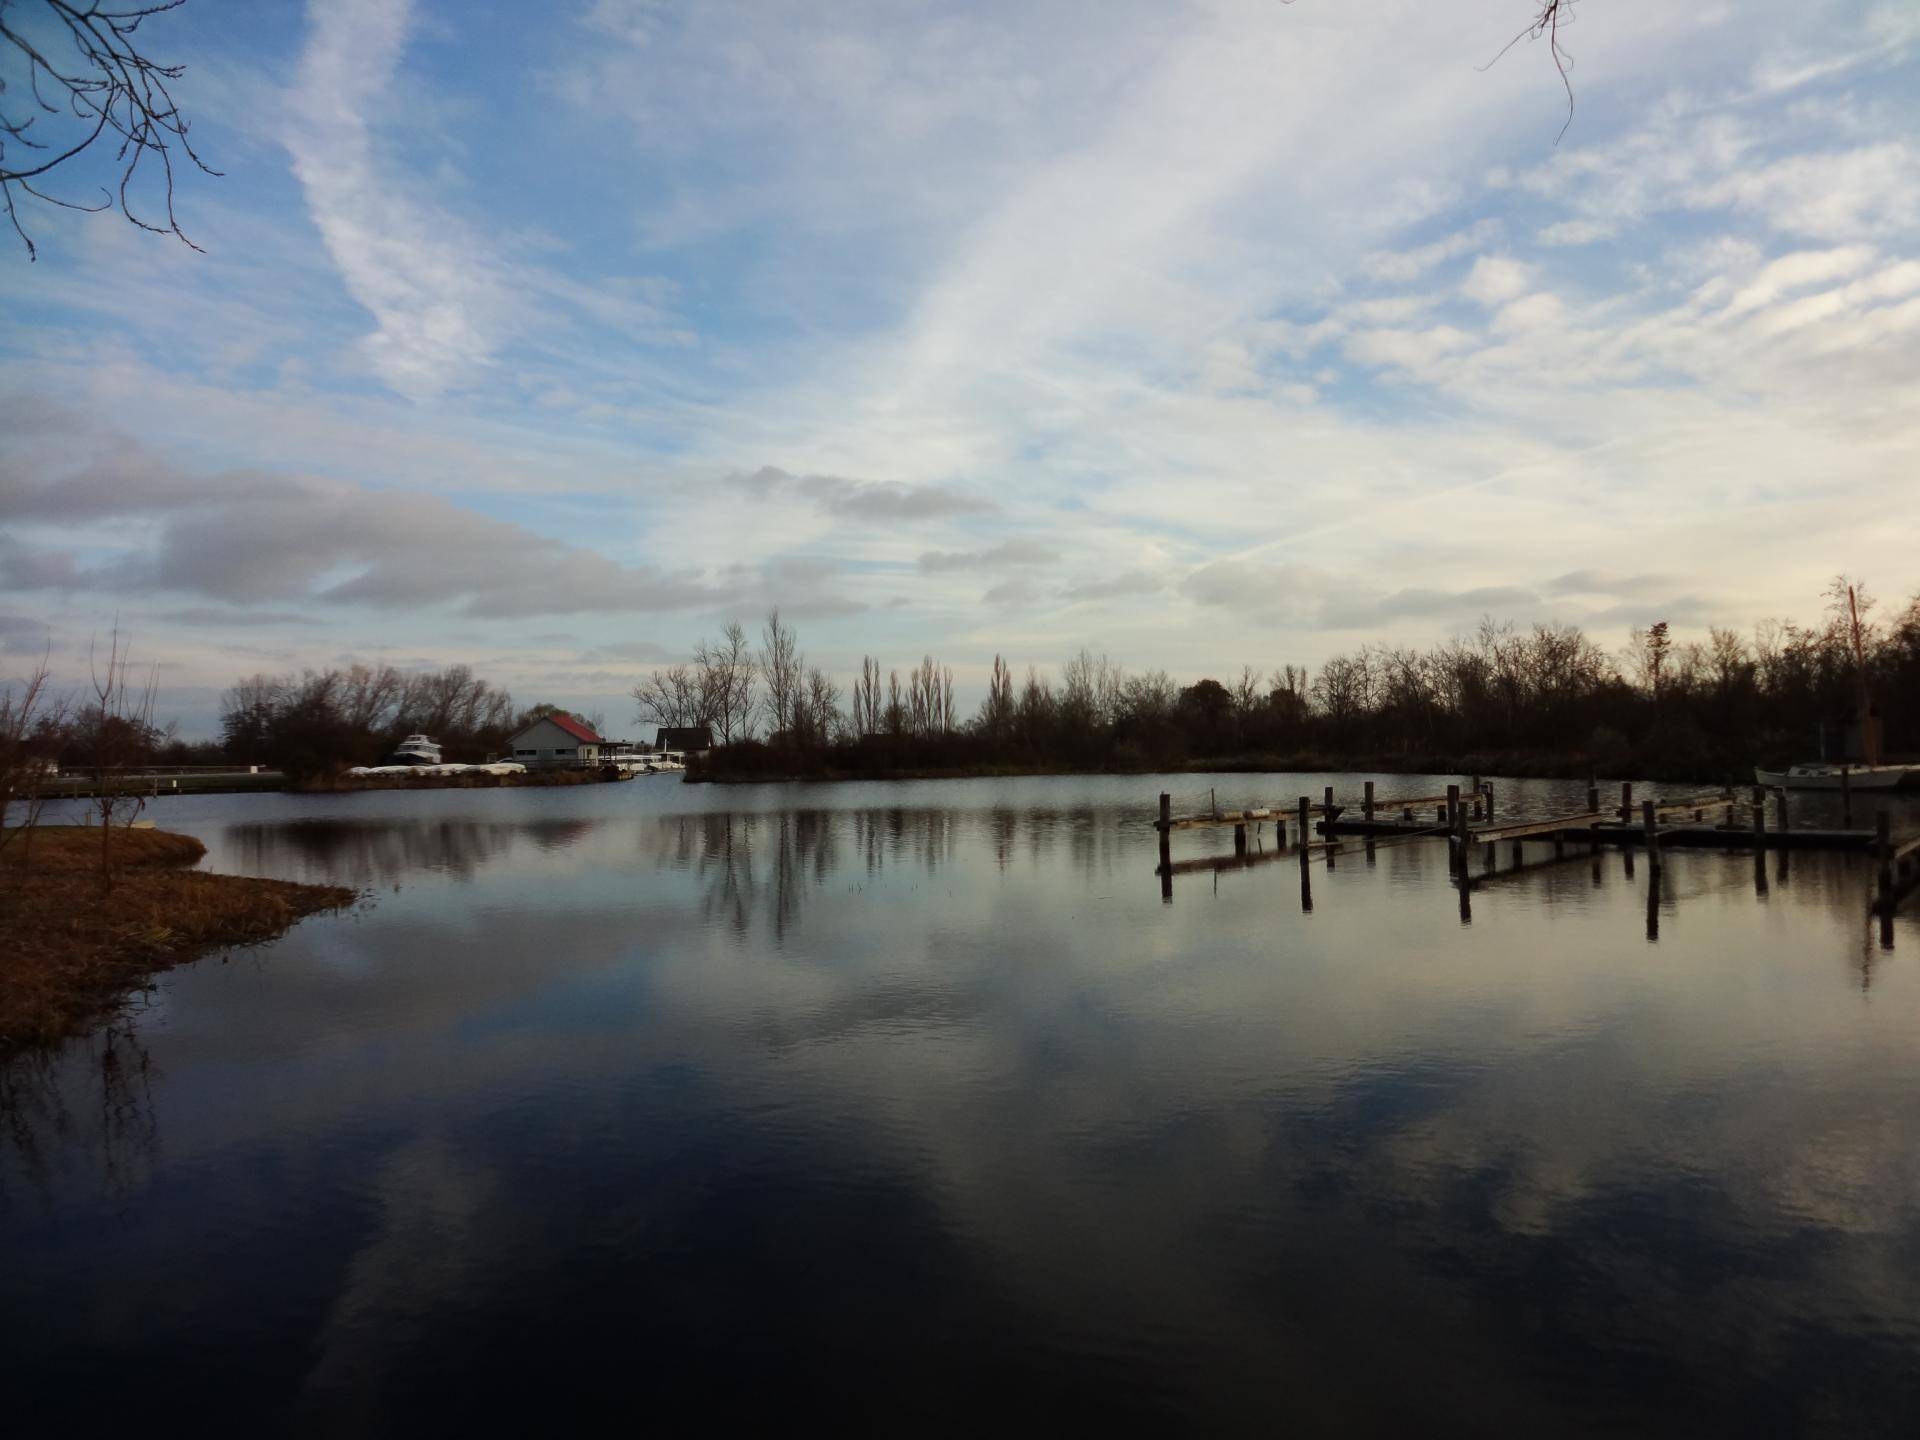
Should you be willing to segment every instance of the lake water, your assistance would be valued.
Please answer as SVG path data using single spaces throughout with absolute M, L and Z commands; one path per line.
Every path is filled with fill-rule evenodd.
M 1162 899 L 1153 800 L 1286 803 L 1349 777 L 1188 776 L 709 788 L 658 778 L 580 789 L 166 799 L 148 814 L 209 844 L 207 868 L 363 886 L 357 911 L 305 921 L 281 941 L 170 973 L 131 1023 L 0 1071 L 0 1362 L 9 1421 L 91 1434 L 113 1419 L 233 1430 L 552 1430 L 601 1409 L 622 1420 L 951 1432 L 1117 1424 L 1203 1430 L 1920 1434 L 1920 903 L 1883 936 L 1867 917 L 1865 856 L 1670 851 L 1656 891 L 1644 856 L 1579 854 L 1461 892 L 1434 840 L 1178 878 Z M 1502 783 L 1501 818 L 1579 809 L 1584 786 Z M 1226 831 L 1177 834 L 1175 859 L 1232 853 Z M 1382 795 L 1429 792 L 1433 781 L 1380 777 Z

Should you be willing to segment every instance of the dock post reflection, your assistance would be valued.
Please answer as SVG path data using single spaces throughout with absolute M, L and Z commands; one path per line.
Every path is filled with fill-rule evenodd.
M 1649 943 L 1656 943 L 1659 939 L 1659 907 L 1661 895 L 1662 876 L 1660 866 L 1650 864 L 1648 879 L 1646 917 L 1646 938 Z
M 1303 845 L 1300 851 L 1299 860 L 1301 891 L 1301 912 L 1309 914 L 1313 911 L 1310 871 L 1310 853 Z

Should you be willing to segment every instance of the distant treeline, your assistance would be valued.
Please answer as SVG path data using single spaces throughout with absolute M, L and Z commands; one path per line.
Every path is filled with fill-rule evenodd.
M 804 662 L 792 631 L 774 612 L 756 651 L 738 624 L 696 650 L 693 663 L 656 671 L 634 690 L 642 722 L 711 726 L 721 743 L 693 772 L 713 776 L 941 773 L 1036 769 L 1155 769 L 1209 762 L 1277 768 L 1362 763 L 1401 769 L 1482 769 L 1489 773 L 1599 773 L 1706 779 L 1739 778 L 1756 763 L 1805 759 L 1824 738 L 1831 756 L 1858 755 L 1862 680 L 1891 753 L 1920 751 L 1920 594 L 1888 621 L 1862 596 L 1858 625 L 1842 578 L 1819 625 L 1767 622 L 1750 635 L 1714 628 L 1701 640 L 1678 640 L 1664 621 L 1634 633 L 1625 650 L 1611 654 L 1575 626 L 1482 622 L 1476 632 L 1424 650 L 1373 644 L 1329 660 L 1315 674 L 1295 664 L 1180 685 L 1161 670 L 1133 673 L 1084 649 L 1050 676 L 1030 667 L 1019 678 L 996 656 L 986 698 L 965 720 L 953 710 L 951 670 L 928 657 L 904 675 L 866 659 L 847 706 L 832 679 Z
M 223 693 L 221 707 L 221 750 L 230 761 L 270 765 L 300 776 L 322 775 L 348 766 L 378 763 L 405 735 L 424 732 L 440 742 L 448 761 L 480 761 L 497 754 L 520 723 L 508 694 L 459 665 L 437 672 L 406 673 L 389 666 L 356 665 L 342 669 L 309 670 L 298 674 L 250 676 Z

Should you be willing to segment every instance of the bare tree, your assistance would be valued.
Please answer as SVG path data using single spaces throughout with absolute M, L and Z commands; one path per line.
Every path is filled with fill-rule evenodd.
M 880 697 L 880 668 L 876 659 L 863 656 L 861 675 L 855 681 L 852 697 L 852 724 L 859 734 L 875 734 L 882 728 L 882 703 Z
M 684 663 L 651 673 L 630 691 L 637 706 L 636 723 L 650 723 L 663 728 L 677 728 L 713 723 L 714 718 L 706 706 L 707 695 L 694 670 Z
M 807 672 L 801 694 L 795 704 L 793 732 L 804 743 L 829 743 L 838 738 L 844 722 L 839 708 L 841 696 L 840 689 L 826 672 L 818 667 L 811 667 Z
M 764 627 L 758 662 L 765 689 L 764 706 L 770 733 L 776 734 L 794 729 L 795 711 L 804 687 L 804 660 L 798 649 L 797 635 L 793 628 L 782 622 L 777 606 L 770 613 Z
M 109 652 L 103 667 L 95 649 L 90 646 L 90 680 L 94 700 L 82 717 L 88 752 L 88 773 L 102 830 L 100 873 L 102 890 L 110 890 L 113 882 L 112 838 L 117 816 L 122 828 L 131 824 L 145 806 L 139 781 L 129 772 L 144 759 L 151 747 L 157 668 L 150 666 L 144 681 L 137 681 L 131 671 L 130 646 L 116 626 L 110 636 Z
M 883 727 L 888 734 L 898 736 L 906 731 L 908 720 L 908 711 L 903 703 L 899 672 L 895 670 L 889 670 L 888 697 L 883 716 Z
M 1016 711 L 1012 674 L 1003 658 L 996 654 L 989 680 L 988 692 L 982 704 L 978 719 L 978 726 L 983 733 L 996 738 L 1004 737 L 1012 726 Z
M 169 234 L 198 250 L 181 228 L 173 205 L 178 156 L 208 175 L 217 175 L 195 150 L 189 138 L 189 122 L 179 109 L 169 87 L 184 74 L 184 66 L 162 64 L 142 53 L 140 29 L 151 18 L 179 8 L 186 0 L 132 0 L 123 8 L 109 8 L 96 0 L 0 0 L 0 203 L 32 260 L 38 253 L 19 216 L 16 197 L 29 197 L 57 207 L 97 212 L 115 207 L 135 226 L 157 234 Z M 114 150 L 118 195 L 102 186 L 99 203 L 84 203 L 55 196 L 44 188 L 53 172 L 104 139 Z M 136 207 L 137 179 L 148 161 L 158 166 L 161 214 L 149 219 Z M 20 14 L 24 8 L 37 13 L 41 23 L 31 24 Z
M 718 727 L 723 745 L 752 737 L 757 668 L 743 627 L 735 620 L 726 625 L 718 642 L 700 641 L 693 652 L 693 664 L 700 689 L 702 721 Z
M 43 783 L 48 771 L 48 760 L 34 751 L 31 738 L 44 725 L 58 725 L 64 714 L 64 704 L 50 697 L 50 648 L 27 676 L 0 689 L 0 852 L 4 852 L 15 839 L 22 840 L 22 865 L 30 860 L 31 839 L 45 803 Z M 16 817 L 12 828 L 7 827 L 9 811 Z

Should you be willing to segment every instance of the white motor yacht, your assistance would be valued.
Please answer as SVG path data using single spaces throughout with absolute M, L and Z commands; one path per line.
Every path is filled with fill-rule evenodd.
M 436 766 L 442 764 L 442 750 L 440 745 L 431 738 L 423 734 L 414 734 L 408 736 L 397 745 L 385 762 L 388 766 Z

